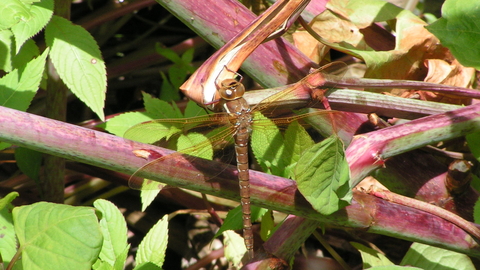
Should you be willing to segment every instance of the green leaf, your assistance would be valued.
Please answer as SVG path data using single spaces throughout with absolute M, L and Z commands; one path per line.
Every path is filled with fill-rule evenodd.
M 44 202 L 41 202 L 30 205 L 13 208 L 13 217 L 15 229 L 22 252 L 21 262 L 24 269 L 29 269 L 33 270 L 38 269 L 63 270 L 67 266 L 72 269 L 91 269 L 92 264 L 96 261 L 102 246 L 102 236 L 101 232 L 94 209 L 90 207 L 75 207 L 67 205 L 56 204 Z
M 127 226 L 123 215 L 115 205 L 107 200 L 99 199 L 94 202 L 94 207 L 99 210 L 102 214 L 100 221 L 100 225 L 103 236 L 103 242 L 102 249 L 98 258 L 112 266 L 117 265 L 118 269 L 122 269 L 125 263 L 129 245 L 127 242 Z
M 163 44 L 157 43 L 156 42 L 155 48 L 157 53 L 163 56 L 168 59 L 174 63 L 181 63 L 183 62 L 176 52 L 169 48 L 164 46 Z
M 227 261 L 232 262 L 234 266 L 239 267 L 242 259 L 244 255 L 246 252 L 246 248 L 244 243 L 244 239 L 238 234 L 233 231 L 229 230 L 223 232 L 224 240 L 224 244 L 225 256 L 227 260 Z
M 162 267 L 165 258 L 165 254 L 167 246 L 168 240 L 168 217 L 166 214 L 162 219 L 157 222 L 154 226 L 147 234 L 138 247 L 138 251 L 135 259 L 137 264 L 149 262 L 153 263 L 159 267 Z
M 285 133 L 285 141 L 286 141 L 284 155 L 281 156 L 287 166 L 287 170 L 285 174 L 286 177 L 293 178 L 294 176 L 294 169 L 303 152 L 312 147 L 315 143 L 311 138 L 302 125 L 301 125 L 296 121 L 289 125 Z
M 177 151 L 181 151 L 187 149 L 196 148 L 194 152 L 188 154 L 192 155 L 206 159 L 211 160 L 213 159 L 213 147 L 211 143 L 205 135 L 198 133 L 190 133 L 186 135 L 182 135 L 178 138 L 177 147 Z
M 1 101 L 0 105 L 14 109 L 24 111 L 28 108 L 39 87 L 44 69 L 47 55 L 48 55 L 48 49 L 42 53 L 42 55 L 31 61 L 23 68 L 14 70 L 0 79 L 0 101 Z
M 45 27 L 52 17 L 53 14 L 54 2 L 53 0 L 42 0 L 31 5 L 30 12 L 32 16 L 29 20 L 22 20 L 18 23 L 13 26 L 12 29 L 16 42 L 16 49 L 17 53 L 19 52 L 25 42 L 32 37 L 37 34 Z
M 191 48 L 187 50 L 182 54 L 181 58 L 183 62 L 186 66 L 188 71 L 192 72 L 194 71 L 193 67 L 190 66 L 192 65 L 188 65 L 193 61 L 194 55 L 194 47 L 191 47 Z
M 20 195 L 16 192 L 11 192 L 5 197 L 0 199 L 0 231 L 1 239 L 0 252 L 4 265 L 8 265 L 15 254 L 17 250 L 17 236 L 16 238 L 13 222 L 12 212 L 13 206 L 11 202 Z
M 17 165 L 22 172 L 29 177 L 38 183 L 40 170 L 42 163 L 42 156 L 43 154 L 37 151 L 26 148 L 20 147 L 15 150 L 15 158 L 17 162 Z
M 349 243 L 354 247 L 360 252 L 362 258 L 363 264 L 363 268 L 361 269 L 366 269 L 371 267 L 380 266 L 387 266 L 394 265 L 386 256 L 375 250 L 367 247 L 361 244 L 353 242 Z
M 337 136 L 331 136 L 304 152 L 301 157 L 296 168 L 296 179 L 299 191 L 310 203 L 314 209 L 324 215 L 328 215 L 335 212 L 349 204 L 352 198 L 351 188 L 349 185 L 349 168 L 346 160 L 342 142 Z
M 470 133 L 466 135 L 466 139 L 471 152 L 478 161 L 480 161 L 480 132 L 476 132 L 474 133 Z
M 169 103 L 154 97 L 146 93 L 143 93 L 144 106 L 148 114 L 155 119 L 159 119 L 180 118 L 184 116 L 179 109 L 175 106 L 173 106 Z
M 184 116 L 187 118 L 199 116 L 203 115 L 207 115 L 206 109 L 199 106 L 199 105 L 194 102 L 190 100 L 189 100 L 187 104 L 185 109 Z
M 151 262 L 147 262 L 140 264 L 135 267 L 134 270 L 161 270 L 162 268 L 158 266 Z
M 0 3 L 0 30 L 8 29 L 21 21 L 26 21 L 31 18 L 30 7 L 26 5 L 19 0 L 2 0 Z
M 18 192 L 9 192 L 5 197 L 1 198 L 0 199 L 0 210 L 1 210 L 8 206 L 15 198 L 19 196 Z
M 239 230 L 243 229 L 243 216 L 241 207 L 240 205 L 235 208 L 229 211 L 226 218 L 225 218 L 224 222 L 215 235 L 214 238 L 218 237 L 221 234 L 225 231 L 230 230 Z M 251 205 L 251 218 L 252 222 L 257 220 L 261 217 L 266 213 L 267 213 L 268 209 L 257 207 L 253 205 Z
M 179 65 L 174 65 L 169 68 L 169 79 L 172 84 L 174 88 L 174 89 L 178 89 L 184 82 L 187 76 L 187 71 L 183 66 Z M 179 92 L 177 91 L 176 91 L 177 93 Z
M 267 213 L 266 213 L 262 216 L 260 230 L 260 235 L 263 241 L 266 241 L 273 233 L 275 228 L 275 224 L 273 216 L 273 212 L 272 210 L 268 210 Z
M 128 112 L 130 113 L 125 113 L 114 117 L 109 120 L 105 123 L 98 126 L 101 127 L 113 134 L 120 137 L 123 137 L 128 129 L 135 125 L 148 121 L 153 120 L 153 118 L 146 113 L 136 112 Z M 134 140 L 136 138 L 126 138 Z
M 280 131 L 276 125 L 266 117 L 259 112 L 254 113 L 254 120 L 261 120 L 259 121 L 255 121 L 253 125 L 253 131 L 251 137 L 250 144 L 255 157 L 261 166 L 263 171 L 275 175 L 283 176 L 286 165 L 282 161 L 282 156 L 284 152 L 284 140 Z M 261 122 L 261 125 L 257 124 Z
M 474 219 L 474 222 L 478 224 L 480 223 L 480 200 L 477 199 L 477 200 L 474 206 L 474 211 L 473 215 Z
M 448 47 L 457 60 L 465 66 L 473 67 L 480 70 L 480 51 L 477 49 L 478 45 L 478 40 L 480 40 L 480 25 L 478 24 L 479 16 L 479 3 L 475 0 L 446 0 L 442 7 L 442 17 L 430 25 L 425 27 L 431 32 L 441 41 L 442 45 Z
M 14 69 L 20 69 L 26 65 L 31 60 L 39 55 L 40 55 L 40 53 L 39 49 L 35 43 L 36 42 L 31 39 L 27 41 L 26 41 L 21 48 L 20 52 L 17 53 L 12 59 L 12 65 Z
M 181 99 L 178 91 L 178 88 L 175 88 L 167 77 L 164 72 L 160 72 L 162 79 L 161 91 L 159 97 L 161 100 L 168 101 L 173 101 Z
M 142 211 L 145 211 L 147 207 L 151 204 L 162 189 L 162 184 L 158 182 L 149 180 L 148 179 L 144 179 L 144 183 L 148 183 L 142 186 L 142 189 L 140 195 L 141 199 Z
M 91 35 L 83 28 L 73 24 L 69 21 L 63 18 L 57 16 L 53 16 L 45 31 L 46 43 L 51 49 L 50 57 L 61 79 L 75 95 L 94 111 L 98 115 L 101 120 L 104 120 L 104 114 L 103 110 L 106 90 L 106 68 L 97 44 Z
M 9 30 L 0 30 L 0 55 L 2 56 L 0 59 L 0 70 L 2 70 L 6 72 L 8 72 L 12 71 L 13 67 L 12 68 L 13 47 L 14 49 L 13 33 Z
M 407 253 L 402 260 L 401 265 L 408 265 L 420 268 L 424 270 L 448 270 L 455 269 L 470 270 L 474 270 L 475 268 L 471 260 L 467 255 L 443 249 L 423 244 L 417 243 L 413 243 Z

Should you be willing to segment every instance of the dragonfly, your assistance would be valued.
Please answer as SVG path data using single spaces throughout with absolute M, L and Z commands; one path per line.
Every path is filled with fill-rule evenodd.
M 253 259 L 253 238 L 251 217 L 248 154 L 248 142 L 252 126 L 261 125 L 259 121 L 253 122 L 253 116 L 256 111 L 262 112 L 266 105 L 258 105 L 252 110 L 243 97 L 245 90 L 237 71 L 248 56 L 262 43 L 280 36 L 299 16 L 310 0 L 282 0 L 276 2 L 266 11 L 207 60 L 180 88 L 188 98 L 213 111 L 219 111 L 221 107 L 224 113 L 187 119 L 165 120 L 155 120 L 135 126 L 127 132 L 126 137 L 136 137 L 145 132 L 156 132 L 161 135 L 166 133 L 168 138 L 172 133 L 171 127 L 165 127 L 166 123 L 174 126 L 173 130 L 187 132 L 189 129 L 211 127 L 216 124 L 226 124 L 227 128 L 215 133 L 208 139 L 216 144 L 230 137 L 234 138 L 242 210 L 243 214 L 243 233 L 248 256 Z M 266 104 L 285 98 L 293 91 L 286 91 L 281 94 L 265 99 Z M 294 117 L 281 120 L 275 120 L 276 124 L 293 122 L 301 117 Z M 158 162 L 168 163 L 169 157 L 163 157 L 144 166 Z M 138 188 L 151 185 L 132 182 L 131 187 Z M 327 99 L 321 99 L 323 103 L 329 108 Z M 188 154 L 196 151 L 181 151 Z M 192 148 L 198 149 L 198 145 Z
M 125 138 L 143 141 L 147 134 L 159 134 L 156 139 L 170 139 L 176 134 L 186 134 L 190 132 L 205 129 L 214 130 L 206 135 L 205 141 L 198 143 L 194 146 L 149 162 L 138 171 L 142 170 L 149 166 L 154 166 L 160 163 L 165 171 L 175 167 L 175 155 L 188 155 L 188 159 L 192 161 L 199 156 L 203 156 L 205 149 L 210 149 L 229 141 L 233 138 L 235 146 L 237 173 L 239 184 L 243 222 L 243 234 L 248 256 L 253 259 L 253 238 L 250 203 L 249 166 L 249 139 L 251 130 L 263 132 L 270 130 L 312 117 L 323 120 L 328 126 L 333 127 L 331 131 L 335 132 L 332 115 L 337 112 L 329 110 L 322 110 L 309 113 L 277 118 L 255 117 L 261 113 L 267 115 L 272 114 L 272 104 L 277 104 L 282 101 L 291 99 L 300 88 L 305 88 L 312 90 L 307 78 L 323 72 L 344 69 L 345 63 L 335 62 L 316 70 L 308 76 L 282 91 L 267 98 L 251 108 L 244 98 L 245 87 L 241 82 L 241 76 L 222 81 L 219 91 L 221 98 L 219 102 L 224 108 L 225 112 L 209 114 L 191 118 L 169 119 L 160 119 L 144 122 L 131 127 L 125 134 Z M 154 189 L 158 186 L 148 180 L 131 177 L 129 181 L 130 187 L 134 189 Z M 197 175 L 208 182 L 209 176 L 205 171 L 205 175 Z M 303 121 L 301 125 L 307 125 Z

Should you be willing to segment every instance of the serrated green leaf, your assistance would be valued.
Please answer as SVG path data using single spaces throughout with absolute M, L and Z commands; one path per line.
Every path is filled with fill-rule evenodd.
M 103 128 L 109 132 L 117 136 L 123 137 L 128 129 L 138 124 L 149 121 L 154 119 L 146 113 L 136 112 L 128 112 L 130 113 L 125 113 L 114 117 L 110 119 L 105 123 L 98 126 Z M 132 137 L 127 139 L 133 139 Z
M 162 188 L 161 187 L 162 184 L 158 182 L 147 180 L 149 179 L 144 179 L 144 184 L 141 191 L 140 195 L 141 199 L 142 211 L 145 211 L 148 206 L 153 202 L 156 197 L 160 192 Z
M 16 192 L 11 192 L 5 197 L 0 199 L 0 231 L 1 239 L 0 252 L 4 265 L 8 265 L 15 254 L 17 250 L 17 239 L 15 233 L 13 222 L 12 212 L 13 206 L 11 203 L 19 194 Z
M 181 99 L 178 91 L 177 88 L 174 87 L 167 77 L 164 72 L 160 72 L 162 79 L 161 91 L 159 97 L 161 100 L 168 101 L 173 101 Z
M 167 246 L 168 240 L 168 216 L 165 216 L 155 224 L 150 230 L 140 244 L 135 259 L 137 264 L 149 262 L 153 263 L 161 268 L 165 259 L 165 254 Z
M 0 79 L 0 105 L 25 112 L 37 91 L 41 80 L 45 65 L 46 57 L 48 54 L 48 48 L 38 57 L 29 62 L 23 69 L 16 69 L 11 72 Z
M 286 141 L 284 155 L 281 156 L 287 166 L 285 176 L 289 178 L 294 178 L 294 169 L 302 153 L 313 146 L 314 142 L 301 124 L 296 121 L 289 125 L 286 131 L 284 136 Z
M 474 270 L 475 268 L 471 260 L 467 255 L 443 249 L 423 244 L 417 243 L 413 243 L 407 253 L 402 260 L 401 265 L 407 265 L 417 267 L 424 270 L 448 270 L 455 269 L 470 270 Z
M 13 67 L 12 66 L 12 61 L 14 46 L 13 33 L 9 30 L 0 30 L 0 55 L 2 56 L 0 59 L 0 70 L 2 70 L 6 72 L 8 72 L 12 71 Z
M 13 208 L 13 217 L 15 229 L 22 252 L 21 262 L 24 269 L 29 269 L 34 270 L 38 269 L 63 270 L 67 266 L 72 269 L 91 269 L 92 265 L 97 259 L 102 246 L 103 239 L 94 209 L 90 207 L 75 207 L 67 205 L 56 204 L 44 202 L 41 202 L 30 205 Z
M 115 265 L 120 265 L 122 269 L 126 259 L 125 249 L 128 249 L 129 245 L 127 242 L 127 226 L 124 218 L 122 214 L 114 204 L 108 201 L 101 199 L 94 201 L 94 207 L 99 210 L 102 214 L 100 221 L 100 225 L 103 236 L 103 243 L 101 253 L 100 251 L 99 259 L 107 263 L 113 267 Z
M 188 154 L 210 160 L 213 158 L 213 147 L 211 143 L 205 135 L 198 133 L 190 133 L 186 135 L 182 135 L 178 138 L 177 147 L 177 151 L 181 151 L 186 149 L 195 148 L 196 151 Z
M 284 138 L 280 131 L 273 122 L 259 112 L 254 113 L 254 120 L 261 120 L 261 126 L 258 121 L 253 122 L 253 128 L 250 145 L 256 159 L 261 166 L 263 171 L 275 175 L 283 176 L 285 165 L 282 161 L 282 156 L 284 152 Z
M 182 59 L 178 55 L 176 52 L 171 49 L 166 47 L 162 44 L 160 43 L 156 43 L 155 48 L 157 53 L 163 56 L 168 59 L 174 63 L 179 64 L 177 63 L 182 63 Z
M 224 222 L 217 232 L 214 237 L 215 238 L 222 234 L 224 231 L 231 230 L 239 230 L 243 229 L 243 216 L 241 206 L 237 206 L 237 207 L 229 211 L 226 218 L 225 218 Z M 263 216 L 269 210 L 251 205 L 251 218 L 252 222 L 257 220 Z
M 440 40 L 443 45 L 450 49 L 450 50 L 457 60 L 465 66 L 473 67 L 480 70 L 480 51 L 472 48 L 478 47 L 478 40 L 480 40 L 480 25 L 478 24 L 479 14 L 479 2 L 474 0 L 446 0 L 442 7 L 442 17 L 430 25 L 425 27 Z
M 187 71 L 183 66 L 179 65 L 174 65 L 169 68 L 169 80 L 171 83 L 174 89 L 179 89 L 179 88 L 183 83 L 185 80 L 187 76 Z M 178 90 L 175 92 L 178 93 Z
M 33 40 L 29 39 L 31 40 L 26 41 L 24 45 L 21 48 L 20 52 L 17 53 L 12 59 L 12 67 L 15 69 L 19 69 L 26 65 L 26 64 L 34 58 L 38 56 L 40 53 L 39 49 Z
M 194 68 L 189 65 L 193 60 L 194 56 L 194 47 L 191 47 L 191 48 L 187 50 L 182 54 L 181 58 L 183 62 L 186 66 L 188 71 L 191 72 L 195 71 L 194 70 Z
M 42 158 L 43 154 L 37 151 L 26 148 L 20 147 L 15 150 L 15 158 L 17 162 L 17 165 L 22 172 L 29 177 L 35 181 L 39 181 L 39 175 L 42 164 Z
M 363 268 L 361 269 L 367 269 L 372 267 L 381 266 L 385 266 L 394 265 L 386 256 L 375 250 L 367 247 L 359 243 L 351 242 L 349 243 L 354 247 L 360 252 L 362 258 L 363 264 Z
M 233 231 L 229 230 L 223 232 L 224 240 L 224 244 L 225 256 L 228 261 L 232 263 L 235 267 L 239 267 L 242 259 L 245 253 L 246 253 L 246 249 L 243 238 L 238 234 Z
M 30 7 L 19 0 L 2 0 L 0 3 L 0 30 L 8 29 L 9 28 L 21 21 L 26 21 L 31 18 Z
M 299 191 L 310 203 L 314 209 L 324 215 L 329 215 L 348 205 L 352 198 L 352 192 L 349 183 L 349 168 L 345 157 L 342 140 L 335 136 L 331 136 L 304 152 L 301 157 L 296 168 L 295 175 Z
M 201 107 L 193 101 L 189 100 L 186 106 L 184 114 L 184 117 L 188 118 L 193 117 L 204 115 L 207 115 L 207 113 L 205 109 Z
M 144 105 L 147 113 L 155 119 L 162 119 L 179 118 L 183 117 L 182 112 L 175 106 L 173 106 L 169 103 L 165 101 L 153 97 L 147 93 L 142 93 L 143 95 Z
M 30 8 L 31 18 L 28 20 L 22 20 L 18 23 L 12 26 L 12 30 L 15 37 L 16 45 L 16 52 L 18 53 L 22 47 L 23 44 L 29 39 L 40 32 L 47 24 L 51 18 L 53 14 L 54 2 L 53 0 L 41 0 L 43 1 L 38 1 L 32 4 Z
M 134 270 L 161 270 L 162 268 L 158 266 L 153 263 L 149 262 L 145 262 L 145 263 L 140 264 L 135 267 Z
M 45 35 L 47 44 L 51 49 L 50 57 L 54 65 L 57 72 L 62 80 L 73 93 L 97 114 L 101 120 L 104 120 L 104 112 L 103 112 L 106 88 L 106 68 L 97 44 L 91 35 L 83 28 L 73 24 L 69 21 L 59 16 L 53 16 L 46 28 Z

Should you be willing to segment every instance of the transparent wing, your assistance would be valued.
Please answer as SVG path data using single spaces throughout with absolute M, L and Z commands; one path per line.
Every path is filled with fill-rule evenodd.
M 263 111 L 268 110 L 270 111 L 272 107 L 281 106 L 282 103 L 297 99 L 299 95 L 299 92 L 308 92 L 312 98 L 319 102 L 325 102 L 324 95 L 323 95 L 325 91 L 336 86 L 343 78 L 349 67 L 343 62 L 333 62 L 314 70 L 308 75 L 297 83 L 290 85 L 281 91 L 260 101 L 253 109 L 254 110 Z
M 172 119 L 164 119 L 154 120 L 138 124 L 128 130 L 123 137 L 145 143 L 155 144 L 178 151 L 170 155 L 162 156 L 158 153 L 150 150 L 140 149 L 135 150 L 133 154 L 146 160 L 148 162 L 136 171 L 129 179 L 129 186 L 134 189 L 141 190 L 153 190 L 163 188 L 160 183 L 137 177 L 137 173 L 145 169 L 150 166 L 156 166 L 167 175 L 174 176 L 185 172 L 177 169 L 176 163 L 179 158 L 185 158 L 191 162 L 198 158 L 211 159 L 215 157 L 214 153 L 218 152 L 217 156 L 223 160 L 226 167 L 233 156 L 226 154 L 225 145 L 230 144 L 234 131 L 234 127 L 229 123 L 228 114 L 221 113 L 190 118 Z M 208 171 L 202 175 L 198 175 L 199 178 L 212 177 L 215 175 L 208 176 Z

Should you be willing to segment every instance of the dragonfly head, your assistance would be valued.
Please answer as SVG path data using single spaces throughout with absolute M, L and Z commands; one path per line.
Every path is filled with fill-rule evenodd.
M 226 79 L 221 82 L 221 86 L 218 90 L 219 93 L 221 98 L 225 100 L 234 100 L 243 97 L 244 93 L 245 93 L 245 89 L 244 85 L 240 82 L 234 79 Z

